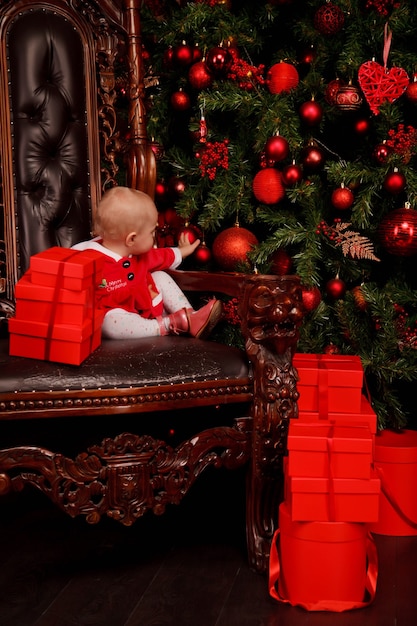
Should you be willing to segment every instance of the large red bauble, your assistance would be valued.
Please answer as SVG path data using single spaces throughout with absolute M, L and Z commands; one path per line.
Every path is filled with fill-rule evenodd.
M 219 267 L 225 271 L 235 271 L 238 266 L 248 261 L 247 254 L 252 250 L 254 246 L 258 244 L 258 240 L 252 232 L 236 225 L 223 231 L 217 235 L 213 243 L 212 252 L 214 259 Z
M 342 299 L 346 292 L 346 286 L 344 281 L 337 277 L 329 280 L 326 284 L 326 292 L 328 296 L 334 299 Z
M 352 207 L 354 200 L 354 195 L 350 189 L 345 187 L 343 184 L 341 186 L 333 191 L 331 198 L 331 202 L 334 207 L 339 210 L 346 210 Z
M 276 63 L 268 70 L 266 78 L 266 85 L 271 94 L 278 94 L 282 92 L 289 92 L 297 86 L 299 82 L 299 75 L 297 69 L 291 64 L 284 62 Z
M 300 183 L 303 177 L 303 172 L 301 166 L 294 162 L 286 167 L 282 170 L 282 179 L 285 186 L 290 187 Z
M 319 147 L 315 145 L 307 145 L 301 152 L 301 161 L 305 171 L 310 174 L 313 174 L 321 170 L 325 162 L 325 158 L 323 150 Z
M 189 95 L 182 90 L 178 90 L 171 95 L 170 101 L 173 108 L 177 111 L 185 111 L 189 109 L 191 105 L 191 101 Z
M 322 107 L 319 103 L 314 100 L 309 101 L 305 102 L 300 106 L 299 111 L 300 117 L 303 122 L 309 126 L 314 126 L 320 124 L 323 116 L 323 111 Z
M 277 169 L 269 167 L 271 168 L 265 168 L 259 171 L 255 176 L 252 185 L 254 196 L 260 202 L 268 205 L 277 203 L 285 197 L 285 188 L 282 179 L 282 174 Z
M 411 208 L 407 206 L 394 210 L 387 214 L 381 221 L 378 230 L 378 234 L 381 244 L 388 253 L 397 256 L 412 256 L 417 253 L 417 211 Z
M 194 58 L 194 51 L 193 46 L 189 45 L 184 42 L 174 48 L 172 52 L 172 61 L 177 64 L 181 66 L 185 66 L 189 65 L 193 62 Z
M 391 194 L 396 195 L 403 192 L 405 188 L 406 184 L 406 180 L 405 176 L 401 172 L 394 168 L 394 170 L 386 175 L 383 185 L 384 189 Z
M 322 35 L 332 35 L 338 33 L 342 28 L 344 24 L 344 12 L 337 6 L 330 2 L 327 2 L 316 11 L 314 18 L 314 26 Z
M 193 88 L 198 90 L 205 89 L 211 86 L 213 81 L 213 77 L 209 69 L 204 61 L 199 61 L 191 66 L 188 73 L 188 79 L 190 84 Z
M 218 46 L 209 50 L 206 55 L 206 63 L 210 71 L 211 71 L 216 75 L 223 75 L 227 73 L 231 66 L 233 62 L 233 57 L 228 49 L 220 46 Z
M 341 86 L 345 84 L 341 79 L 337 78 L 329 82 L 325 90 L 325 98 L 328 104 L 332 105 L 336 105 L 336 98 L 337 94 L 341 87 Z
M 278 162 L 283 160 L 288 157 L 289 151 L 289 145 L 287 140 L 283 137 L 279 135 L 276 135 L 269 138 L 268 139 L 265 144 L 265 149 L 264 149 L 266 158 L 271 161 Z
M 302 300 L 305 311 L 311 312 L 317 308 L 321 301 L 321 293 L 318 287 L 314 286 L 310 287 L 302 287 L 301 291 L 302 295 Z

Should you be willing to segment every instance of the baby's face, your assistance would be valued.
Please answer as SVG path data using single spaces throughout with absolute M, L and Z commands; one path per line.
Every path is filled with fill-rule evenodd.
M 150 207 L 144 220 L 141 229 L 136 231 L 135 239 L 132 248 L 130 252 L 135 255 L 142 254 L 149 251 L 154 246 L 158 217 L 157 211 L 155 207 Z

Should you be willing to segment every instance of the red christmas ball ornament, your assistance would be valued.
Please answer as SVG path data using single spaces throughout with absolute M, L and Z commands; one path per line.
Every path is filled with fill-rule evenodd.
M 178 214 L 174 208 L 167 208 L 163 213 L 164 220 L 166 224 L 173 228 L 177 233 L 181 227 L 182 228 L 184 224 L 184 219 Z
M 174 202 L 180 198 L 184 192 L 186 188 L 186 183 L 184 178 L 176 176 L 172 176 L 168 182 L 168 191 L 171 197 Z
M 407 88 L 406 87 L 405 95 L 408 100 L 413 103 L 417 103 L 417 74 L 414 74 L 412 80 L 409 84 Z
M 209 69 L 204 61 L 198 61 L 191 66 L 188 73 L 188 79 L 191 86 L 195 89 L 200 90 L 205 89 L 211 86 L 213 81 L 213 77 Z
M 300 106 L 299 111 L 300 117 L 303 123 L 309 126 L 314 126 L 319 125 L 322 119 L 323 115 L 323 109 L 321 105 L 313 99 L 312 100 L 305 102 Z
M 184 41 L 181 44 L 173 48 L 172 53 L 172 62 L 180 66 L 185 66 L 189 65 L 193 62 L 194 58 L 194 51 L 193 46 L 189 45 Z
M 325 99 L 328 104 L 332 105 L 336 105 L 336 96 L 339 90 L 344 83 L 341 79 L 337 78 L 327 84 L 325 91 Z
M 213 257 L 218 266 L 225 271 L 235 271 L 238 266 L 248 261 L 248 254 L 259 241 L 251 231 L 236 225 L 223 231 L 217 235 L 213 243 L 212 250 Z
M 344 281 L 338 277 L 329 280 L 326 284 L 326 294 L 334 300 L 343 298 L 346 292 L 346 286 Z
M 212 257 L 211 251 L 205 243 L 206 242 L 202 242 L 196 249 L 193 254 L 193 257 L 199 265 L 204 265 L 210 262 Z
M 184 235 L 188 240 L 190 244 L 194 243 L 197 239 L 201 239 L 202 238 L 202 234 L 200 229 L 192 224 L 187 223 L 182 227 L 178 233 L 178 238 L 179 236 Z
M 334 344 L 331 343 L 324 347 L 324 354 L 331 355 L 335 355 L 340 354 L 340 349 Z
M 338 210 L 346 210 L 352 207 L 354 200 L 354 195 L 350 189 L 344 186 L 342 182 L 341 186 L 333 191 L 331 197 L 331 202 L 334 208 Z
M 346 85 L 341 85 L 339 89 L 335 95 L 335 104 L 340 111 L 354 111 L 358 110 L 362 106 L 363 98 L 359 89 L 359 88 L 350 83 Z
M 333 35 L 338 33 L 343 27 L 345 19 L 343 11 L 336 5 L 331 2 L 328 2 L 319 8 L 314 15 L 314 26 L 322 35 Z
M 363 117 L 365 118 L 358 118 L 354 123 L 354 130 L 357 135 L 362 136 L 367 135 L 369 132 L 371 127 L 371 123 L 369 119 L 370 118 Z
M 170 99 L 171 105 L 176 111 L 185 111 L 189 109 L 191 105 L 191 101 L 188 94 L 182 90 L 178 90 L 172 94 Z
M 313 45 L 310 46 L 310 47 L 302 51 L 299 58 L 299 62 L 303 64 L 308 66 L 312 64 L 315 60 L 317 56 L 317 54 L 315 50 Z
M 284 248 L 280 248 L 272 255 L 271 272 L 279 276 L 289 275 L 292 265 L 292 259 Z
M 373 152 L 373 157 L 378 164 L 384 164 L 391 153 L 392 152 L 391 148 L 387 145 L 386 141 L 385 141 L 376 146 Z
M 388 173 L 385 178 L 383 184 L 384 189 L 389 193 L 393 195 L 397 195 L 403 192 L 405 188 L 406 184 L 406 179 L 404 175 L 397 169 L 399 168 L 394 168 L 393 171 Z
M 312 312 L 317 308 L 320 303 L 322 298 L 320 290 L 317 286 L 312 286 L 310 287 L 302 287 L 301 292 L 302 296 L 302 300 L 304 308 L 307 312 Z
M 296 164 L 294 160 L 293 163 L 285 167 L 282 171 L 282 178 L 283 182 L 286 187 L 290 187 L 294 186 L 299 183 L 300 183 L 303 177 L 303 171 L 300 165 Z
M 252 185 L 253 192 L 255 197 L 259 202 L 270 205 L 275 204 L 284 198 L 285 194 L 285 188 L 282 179 L 282 174 L 277 169 L 270 167 L 260 170 L 255 176 Z
M 168 201 L 169 194 L 168 193 L 168 187 L 165 181 L 161 180 L 158 180 L 155 185 L 155 202 L 157 205 L 164 204 Z
M 411 208 L 409 203 L 406 203 L 404 207 L 392 211 L 385 216 L 381 221 L 378 230 L 378 234 L 381 244 L 388 253 L 397 256 L 403 256 L 408 257 L 417 254 L 417 211 Z
M 266 158 L 270 161 L 275 162 L 279 162 L 287 158 L 289 151 L 289 145 L 287 140 L 283 137 L 278 134 L 271 137 L 266 141 L 264 150 Z
M 301 161 L 304 169 L 307 173 L 312 174 L 316 173 L 321 170 L 325 162 L 325 158 L 323 150 L 314 143 L 308 145 L 302 149 L 301 154 Z
M 209 50 L 206 55 L 206 63 L 209 69 L 214 74 L 218 76 L 225 75 L 230 68 L 233 62 L 233 57 L 231 53 L 228 49 L 221 46 L 217 46 Z
M 276 63 L 268 70 L 266 78 L 266 84 L 268 89 L 271 94 L 278 94 L 284 92 L 288 92 L 297 87 L 299 80 L 299 75 L 297 69 L 291 64 L 284 62 Z

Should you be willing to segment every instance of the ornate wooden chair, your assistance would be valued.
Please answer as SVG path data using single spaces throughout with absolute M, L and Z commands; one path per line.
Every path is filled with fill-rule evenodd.
M 14 287 L 34 254 L 55 245 L 67 247 L 90 236 L 91 217 L 104 188 L 115 184 L 122 147 L 127 164 L 127 184 L 152 194 L 156 178 L 154 157 L 147 140 L 141 55 L 139 0 L 68 0 L 40 1 L 16 0 L 0 2 L 0 82 L 1 240 L 0 439 L 0 494 L 20 491 L 27 483 L 37 487 L 70 516 L 83 515 L 89 523 L 97 523 L 104 514 L 129 526 L 148 510 L 161 514 L 169 503 L 179 503 L 204 469 L 213 466 L 234 469 L 247 464 L 247 533 L 250 564 L 260 572 L 266 569 L 281 483 L 281 467 L 289 418 L 297 414 L 296 372 L 291 364 L 302 316 L 298 278 L 256 275 L 174 272 L 183 290 L 239 295 L 245 350 L 206 341 L 171 336 L 132 341 L 105 341 L 79 367 L 8 355 L 7 319 L 14 315 Z M 130 145 L 120 146 L 115 108 L 115 63 L 120 49 L 128 64 Z

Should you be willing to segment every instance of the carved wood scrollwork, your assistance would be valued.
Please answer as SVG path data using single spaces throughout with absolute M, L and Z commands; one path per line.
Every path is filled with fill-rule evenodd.
M 248 462 L 250 451 L 250 420 L 242 418 L 232 427 L 220 427 L 206 430 L 175 448 L 153 437 L 124 433 L 114 438 L 107 438 L 99 445 L 93 446 L 73 459 L 41 448 L 24 446 L 3 450 L 0 454 L 0 495 L 21 490 L 27 484 L 34 485 L 70 516 L 84 515 L 89 523 L 97 523 L 104 514 L 127 526 L 131 525 L 148 510 L 161 515 L 168 504 L 178 504 L 203 470 L 210 466 L 234 469 Z

